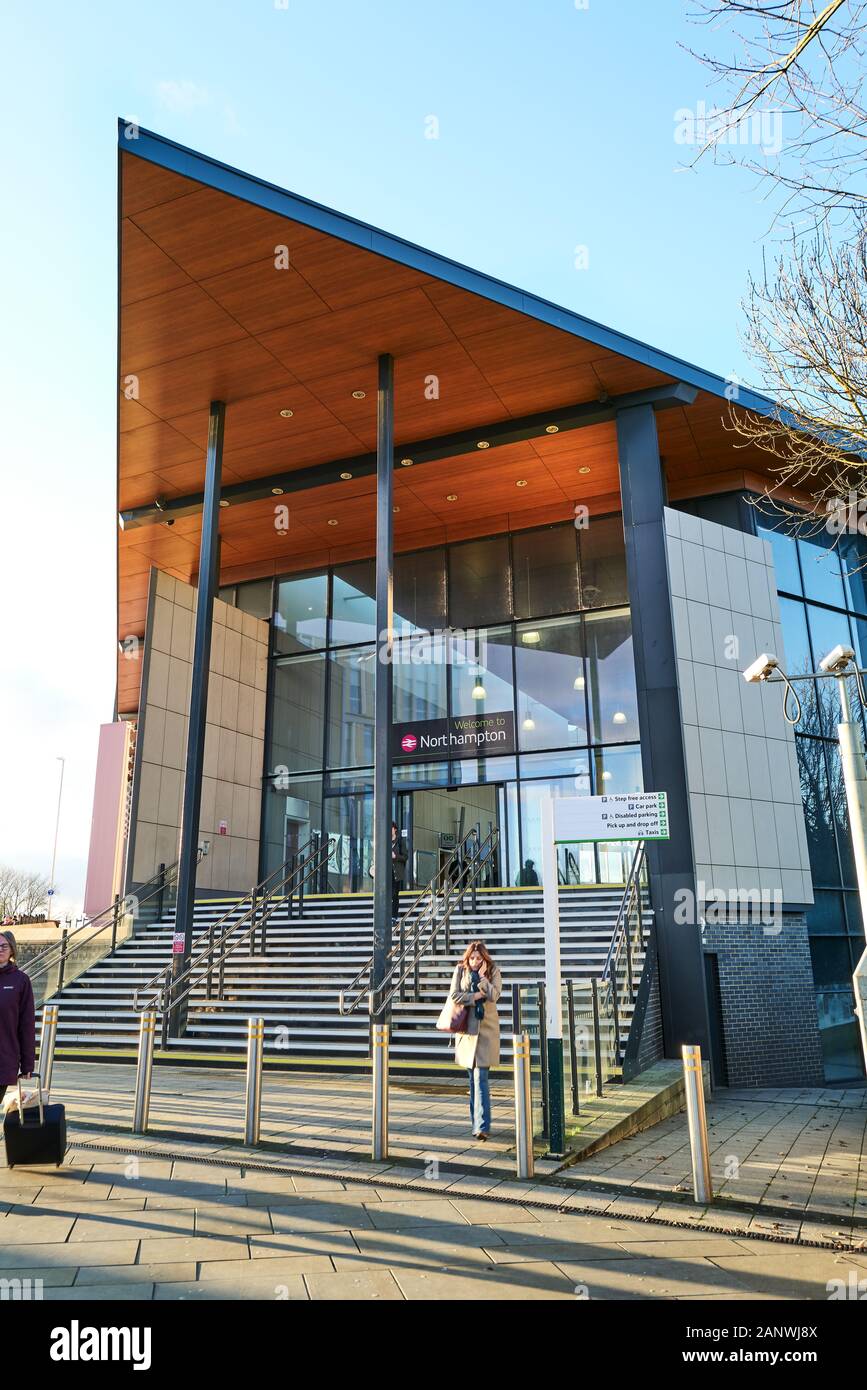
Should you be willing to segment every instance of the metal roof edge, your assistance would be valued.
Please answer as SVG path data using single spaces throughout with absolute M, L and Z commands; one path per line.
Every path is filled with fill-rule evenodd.
M 732 396 L 732 382 L 713 373 L 540 297 L 294 193 L 128 122 L 118 117 L 118 149 L 200 183 L 413 268 L 578 337 L 725 399 Z M 778 410 L 774 401 L 737 383 L 737 404 L 764 415 Z

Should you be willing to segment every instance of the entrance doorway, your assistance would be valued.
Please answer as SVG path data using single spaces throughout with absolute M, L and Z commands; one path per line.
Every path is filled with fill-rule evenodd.
M 397 822 L 407 853 L 407 887 L 423 888 L 431 880 L 454 849 L 472 829 L 477 830 L 480 845 L 492 830 L 499 830 L 502 842 L 505 811 L 504 788 L 496 783 L 437 789 L 423 789 L 398 794 Z M 479 887 L 501 887 L 504 846 L 501 842 L 484 861 L 477 883 Z

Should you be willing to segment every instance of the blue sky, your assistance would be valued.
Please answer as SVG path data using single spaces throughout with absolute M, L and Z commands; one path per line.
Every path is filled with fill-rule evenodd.
M 6 194 L 0 237 L 4 265 L 2 363 L 4 504 L 0 516 L 5 581 L 0 620 L 0 787 L 0 861 L 48 872 L 53 836 L 59 754 L 67 758 L 58 861 L 59 897 L 64 910 L 76 908 L 83 890 L 98 724 L 112 718 L 114 670 L 116 116 L 123 116 L 178 141 L 554 300 L 705 367 L 751 380 L 739 343 L 741 297 L 769 232 L 770 210 L 748 174 L 707 161 L 685 172 L 692 150 L 675 142 L 676 111 L 715 101 L 704 70 L 677 44 L 726 43 L 689 23 L 687 0 L 498 0 L 375 0 L 206 0 L 150 0 L 146 6 L 17 2 L 6 5 L 0 91 Z

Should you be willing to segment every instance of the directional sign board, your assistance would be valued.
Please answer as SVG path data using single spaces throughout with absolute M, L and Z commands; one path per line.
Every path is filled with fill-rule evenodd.
M 668 819 L 667 794 L 663 792 L 650 793 L 620 794 L 559 799 L 553 801 L 554 819 L 554 838 L 556 843 L 574 843 L 615 840 L 658 840 L 670 838 Z

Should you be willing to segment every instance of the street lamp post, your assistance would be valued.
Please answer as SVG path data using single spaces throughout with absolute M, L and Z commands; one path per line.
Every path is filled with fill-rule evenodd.
M 49 899 L 48 907 L 47 920 L 52 908 L 51 900 L 55 891 L 55 874 L 61 804 L 65 765 L 65 757 L 60 756 L 56 758 L 61 764 L 57 804 L 55 831 L 52 858 L 49 890 L 47 895 Z
M 867 767 L 860 727 L 853 719 L 848 684 L 849 674 L 854 674 L 862 709 L 867 708 L 863 679 L 864 672 L 858 667 L 853 649 L 839 644 L 821 660 L 819 671 L 796 676 L 787 676 L 774 655 L 765 652 L 743 674 L 748 682 L 784 682 L 787 688 L 782 710 L 788 722 L 797 725 L 801 716 L 801 704 L 791 682 L 835 678 L 840 692 L 841 719 L 837 726 L 841 760 L 863 925 L 867 935 Z M 867 948 L 860 957 L 853 974 L 855 1012 L 859 1022 L 863 1056 L 867 1068 Z M 790 691 L 795 699 L 796 713 L 794 719 L 788 715 L 787 704 Z

